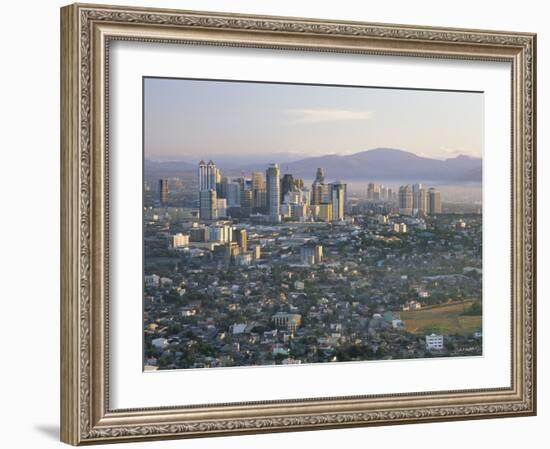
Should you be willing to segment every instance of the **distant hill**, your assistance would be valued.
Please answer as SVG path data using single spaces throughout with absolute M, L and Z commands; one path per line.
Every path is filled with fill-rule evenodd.
M 313 180 L 317 167 L 324 168 L 327 181 L 339 179 L 343 181 L 363 181 L 438 182 L 453 183 L 482 182 L 482 159 L 462 155 L 444 160 L 422 157 L 410 152 L 397 149 L 385 148 L 377 148 L 348 155 L 330 155 L 306 158 L 294 161 L 286 161 L 281 164 L 281 173 L 291 173 L 298 177 Z M 180 175 L 184 172 L 196 170 L 196 165 L 180 161 L 155 161 L 145 160 L 145 167 L 146 175 L 153 177 L 170 177 Z M 265 170 L 267 163 L 254 161 L 249 164 L 243 164 L 237 167 L 226 168 L 218 162 L 225 175 L 234 176 L 242 173 L 249 174 L 255 170 Z M 264 160 L 281 163 L 276 156 L 266 154 Z
M 284 164 L 284 171 L 288 170 L 297 176 L 309 179 L 313 178 L 317 167 L 324 167 L 327 180 L 340 179 L 344 180 L 403 181 L 431 181 L 460 182 L 480 182 L 482 175 L 482 159 L 462 155 L 444 160 L 433 159 L 419 156 L 413 153 L 396 149 L 378 148 L 345 156 L 331 155 L 307 158 L 299 161 Z

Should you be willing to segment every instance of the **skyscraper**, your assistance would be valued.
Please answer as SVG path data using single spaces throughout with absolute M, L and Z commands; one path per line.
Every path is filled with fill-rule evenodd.
M 344 219 L 345 209 L 346 185 L 340 181 L 336 181 L 335 183 L 330 184 L 331 199 L 332 207 L 332 220 L 336 221 L 340 221 Z
M 294 179 L 292 174 L 284 174 L 281 181 L 281 202 L 283 202 L 286 194 L 294 190 Z
M 317 170 L 315 179 L 312 185 L 311 200 L 311 204 L 320 204 L 324 202 L 330 201 L 330 199 L 326 197 L 327 195 L 327 187 L 324 182 L 325 178 L 324 176 L 324 172 L 322 168 L 318 168 Z
M 252 172 L 252 203 L 253 209 L 257 212 L 263 212 L 265 209 L 267 204 L 266 197 L 266 186 L 264 177 L 262 172 Z
M 272 220 L 276 221 L 280 221 L 280 170 L 278 164 L 272 163 L 274 164 L 270 164 L 266 172 L 267 188 L 267 201 L 268 213 Z
M 420 207 L 419 208 L 420 195 L 420 191 L 422 188 L 422 184 L 417 183 L 412 185 L 413 201 L 413 214 L 417 214 Z
M 412 215 L 413 211 L 413 195 L 411 187 L 408 185 L 404 186 L 399 186 L 399 197 L 398 199 L 399 213 L 403 215 Z
M 373 201 L 378 201 L 381 199 L 380 196 L 380 185 L 375 183 L 369 183 L 367 187 L 367 199 Z
M 208 190 L 207 185 L 207 167 L 204 161 L 202 159 L 199 163 L 198 170 L 198 186 L 199 192 L 201 191 Z
M 205 190 L 200 192 L 199 193 L 199 201 L 200 205 L 199 212 L 200 219 L 205 220 L 213 220 L 217 219 L 217 196 L 215 190 Z
M 248 250 L 248 246 L 247 233 L 246 229 L 241 229 L 237 231 L 236 230 L 236 234 L 237 242 L 240 248 L 241 252 L 247 252 Z
M 434 188 L 430 188 L 428 191 L 428 212 L 430 215 L 441 214 L 442 210 L 441 203 L 441 196 L 439 191 Z
M 218 170 L 215 164 L 211 159 L 207 164 L 207 168 L 206 172 L 207 172 L 206 190 L 216 190 L 216 186 L 218 179 Z
M 418 194 L 418 212 L 417 210 L 418 215 L 422 216 L 427 214 L 428 210 L 428 193 L 426 189 L 424 188 L 420 188 Z
M 325 182 L 324 170 L 321 168 L 317 168 L 316 176 L 315 178 L 315 182 L 321 183 L 321 184 Z
M 169 190 L 168 179 L 160 179 L 159 182 L 159 198 L 161 206 L 165 206 L 168 204 L 169 194 Z

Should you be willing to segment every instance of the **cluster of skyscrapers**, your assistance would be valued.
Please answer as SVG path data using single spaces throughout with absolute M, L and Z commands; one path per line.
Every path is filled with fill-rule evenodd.
M 367 187 L 367 200 L 376 202 L 379 201 L 386 201 L 398 204 L 398 210 L 401 215 L 420 216 L 440 214 L 442 212 L 441 203 L 441 195 L 439 191 L 434 188 L 425 189 L 421 183 L 400 186 L 397 191 L 393 191 L 391 187 L 386 186 L 374 183 L 369 183 Z
M 199 216 L 203 220 L 215 220 L 220 218 L 233 217 L 239 218 L 257 214 L 264 215 L 270 222 L 280 222 L 284 217 L 303 221 L 311 219 L 331 222 L 345 220 L 346 184 L 339 181 L 326 185 L 323 170 L 319 167 L 311 189 L 306 188 L 303 180 L 290 173 L 282 175 L 279 165 L 274 163 L 269 165 L 265 172 L 255 171 L 250 178 L 242 176 L 233 178 L 224 176 L 213 161 L 206 163 L 200 160 L 198 170 Z
M 412 187 L 408 185 L 402 186 L 399 187 L 398 199 L 399 213 L 402 215 L 414 215 L 419 216 L 440 214 L 442 212 L 441 203 L 441 193 L 434 188 L 425 189 L 421 184 L 413 184 Z

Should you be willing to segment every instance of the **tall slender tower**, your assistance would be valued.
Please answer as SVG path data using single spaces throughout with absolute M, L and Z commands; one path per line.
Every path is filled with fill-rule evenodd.
M 267 203 L 269 216 L 275 221 L 280 221 L 280 170 L 278 164 L 273 163 L 269 165 L 268 169 L 266 170 L 267 198 Z
M 215 164 L 212 160 L 210 160 L 207 165 L 207 173 L 206 190 L 216 190 L 216 186 L 218 175 L 218 170 Z
M 428 213 L 431 215 L 440 214 L 442 213 L 441 198 L 440 192 L 434 188 L 430 188 L 428 191 Z
M 412 215 L 413 209 L 413 195 L 411 187 L 408 185 L 404 186 L 399 186 L 399 213 L 403 215 Z
M 169 194 L 169 190 L 168 179 L 160 179 L 159 182 L 159 198 L 161 206 L 165 206 L 168 204 Z
M 207 190 L 207 167 L 204 161 L 202 159 L 199 163 L 198 170 L 198 188 L 199 192 L 202 191 Z
M 336 181 L 335 183 L 330 184 L 331 199 L 332 207 L 332 221 L 341 221 L 344 219 L 345 211 L 346 185 L 340 181 Z

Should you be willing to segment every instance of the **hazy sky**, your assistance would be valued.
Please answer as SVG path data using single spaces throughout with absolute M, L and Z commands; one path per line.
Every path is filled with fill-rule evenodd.
M 192 162 L 222 154 L 296 153 L 305 157 L 326 154 L 348 154 L 379 147 L 391 147 L 413 152 L 419 155 L 443 159 L 461 154 L 481 157 L 483 137 L 483 94 L 475 93 L 321 86 L 146 78 L 144 96 L 145 157 L 151 159 L 177 159 Z

